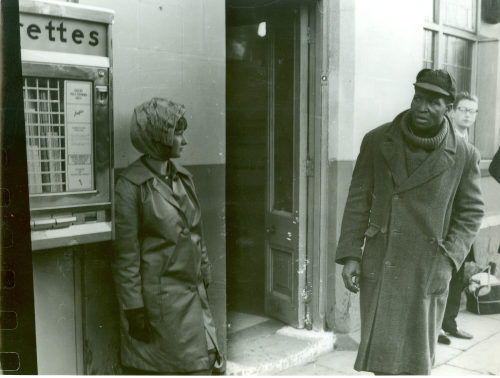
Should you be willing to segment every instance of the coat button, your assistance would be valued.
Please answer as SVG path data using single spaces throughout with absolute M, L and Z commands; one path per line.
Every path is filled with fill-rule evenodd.
M 183 228 L 182 232 L 183 234 L 188 235 L 189 234 L 189 230 L 186 226 L 185 228 Z
M 386 261 L 385 264 L 385 266 L 389 267 L 390 265 L 391 267 L 391 262 L 390 261 Z
M 399 200 L 400 197 L 396 194 L 392 197 L 396 200 Z

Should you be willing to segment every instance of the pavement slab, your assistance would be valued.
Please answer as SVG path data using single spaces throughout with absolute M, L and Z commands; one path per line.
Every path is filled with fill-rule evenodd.
M 454 346 L 440 344 L 438 343 L 436 347 L 436 359 L 435 366 L 438 366 L 446 363 L 452 359 L 456 357 L 462 353 L 462 350 L 452 347 Z
M 477 376 L 478 372 L 449 365 L 445 364 L 444 364 L 432 370 L 431 375 L 436 376 Z
M 365 375 L 371 373 L 365 372 L 360 372 L 356 371 L 353 367 L 357 356 L 357 351 L 334 351 L 334 352 L 323 355 L 319 357 L 316 361 L 317 365 L 328 368 L 332 371 L 339 372 L 345 375 Z
M 499 351 L 500 341 L 500 333 L 497 333 L 486 340 L 474 346 L 454 359 L 450 360 L 447 364 L 464 369 L 473 370 L 480 374 L 493 375 L 500 375 L 500 355 Z
M 495 333 L 500 333 L 500 321 L 488 316 L 477 315 L 469 312 L 462 312 L 457 319 L 458 327 L 470 333 L 474 336 L 472 340 L 468 340 L 450 337 L 452 347 L 463 351 L 472 347 L 482 341 L 485 340 Z
M 297 366 L 290 368 L 278 373 L 277 375 L 294 376 L 320 376 L 339 375 L 343 375 L 343 373 L 335 372 L 331 371 L 331 369 L 328 369 L 313 362 L 306 365 L 301 366 Z

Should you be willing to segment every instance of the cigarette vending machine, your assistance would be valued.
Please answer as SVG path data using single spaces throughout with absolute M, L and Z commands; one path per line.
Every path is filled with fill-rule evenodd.
M 37 250 L 110 240 L 112 235 L 112 160 L 113 153 L 112 134 L 111 63 L 110 34 L 113 17 L 112 11 L 71 3 L 42 1 L 20 0 L 20 28 L 27 157 L 30 201 L 32 249 Z
M 115 348 L 113 314 L 114 307 L 109 260 L 111 250 L 109 242 L 112 238 L 113 150 L 111 29 L 114 17 L 114 11 L 70 2 L 43 0 L 19 0 L 19 18 L 29 195 L 37 358 L 39 374 L 85 374 L 102 372 L 94 367 L 98 358 L 111 356 L 93 345 L 111 345 L 108 349 Z

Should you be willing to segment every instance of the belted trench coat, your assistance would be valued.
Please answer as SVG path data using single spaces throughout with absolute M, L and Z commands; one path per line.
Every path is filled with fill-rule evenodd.
M 479 152 L 462 138 L 457 138 L 451 126 L 443 142 L 409 177 L 407 173 L 401 122 L 406 122 L 409 114 L 406 110 L 392 121 L 365 134 L 354 169 L 343 219 L 341 233 L 336 253 L 336 261 L 341 264 L 352 258 L 361 259 L 360 294 L 361 326 L 361 340 L 355 365 L 356 370 L 391 373 L 429 374 L 434 363 L 435 347 L 444 312 L 452 270 L 461 266 L 479 229 L 484 210 L 480 187 Z
M 194 203 L 195 211 L 188 220 L 186 213 L 186 204 L 165 181 L 146 166 L 142 159 L 138 159 L 118 176 L 115 193 L 115 233 L 113 273 L 121 311 L 121 360 L 123 364 L 137 369 L 167 373 L 172 372 L 184 372 L 209 369 L 206 330 L 218 351 L 214 324 L 204 284 L 210 281 L 210 266 L 202 233 L 201 213 L 191 174 L 181 166 L 172 161 L 176 173 L 172 180 L 172 186 L 181 185 Z M 145 307 L 153 337 L 149 344 L 128 336 L 128 324 L 122 310 Z

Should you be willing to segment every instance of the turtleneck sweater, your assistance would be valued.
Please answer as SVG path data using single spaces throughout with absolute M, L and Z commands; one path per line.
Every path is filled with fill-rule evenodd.
M 406 166 L 408 177 L 426 160 L 431 153 L 442 145 L 448 132 L 449 127 L 446 118 L 442 122 L 441 127 L 436 135 L 432 137 L 422 137 L 415 135 L 411 129 L 411 118 L 407 116 L 405 121 L 401 122 L 405 149 Z

